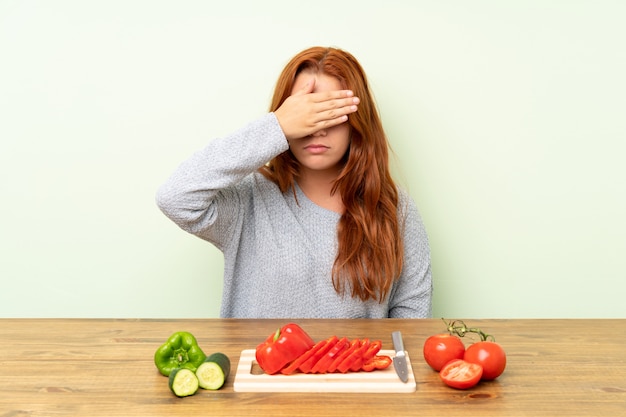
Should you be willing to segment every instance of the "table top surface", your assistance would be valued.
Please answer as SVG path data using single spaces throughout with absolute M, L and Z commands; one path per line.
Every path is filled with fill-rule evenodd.
M 446 331 L 441 319 L 415 319 L 295 320 L 317 341 L 332 335 L 383 340 L 383 349 L 392 349 L 391 332 L 398 329 L 402 332 L 417 384 L 416 392 L 387 394 L 371 393 L 282 393 L 234 392 L 234 377 L 242 350 L 254 348 L 287 320 L 184 319 L 0 319 L 0 416 L 144 416 L 197 415 L 312 416 L 343 415 L 394 416 L 416 415 L 433 416 L 611 416 L 626 415 L 626 363 L 624 352 L 626 337 L 626 319 L 465 320 L 467 324 L 493 334 L 507 352 L 507 369 L 496 381 L 484 382 L 469 390 L 456 390 L 445 386 L 423 360 L 422 346 L 428 336 Z M 231 358 L 231 373 L 224 387 L 217 391 L 200 390 L 193 397 L 177 398 L 169 390 L 166 378 L 158 373 L 153 360 L 154 352 L 174 332 L 183 330 L 194 333 L 205 353 L 222 352 Z

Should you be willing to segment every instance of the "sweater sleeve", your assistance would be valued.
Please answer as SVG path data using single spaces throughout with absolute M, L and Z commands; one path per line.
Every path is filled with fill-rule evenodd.
M 232 222 L 236 221 L 240 208 L 238 191 L 235 186 L 274 157 L 288 149 L 288 143 L 274 113 L 269 113 L 228 136 L 211 141 L 205 148 L 195 153 L 180 165 L 157 191 L 156 200 L 158 206 L 166 216 L 184 230 L 212 242 L 221 248 L 223 244 L 222 236 Z

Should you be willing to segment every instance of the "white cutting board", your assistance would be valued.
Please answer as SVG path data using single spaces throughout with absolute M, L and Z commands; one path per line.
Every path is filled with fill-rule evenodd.
M 234 390 L 238 392 L 335 392 L 384 393 L 410 393 L 416 391 L 416 384 L 410 361 L 407 353 L 407 360 L 409 375 L 408 383 L 403 383 L 398 377 L 392 364 L 387 369 L 368 372 L 357 372 L 318 374 L 306 374 L 298 373 L 290 375 L 273 375 L 253 373 L 253 368 L 258 371 L 258 366 L 256 362 L 254 349 L 242 350 L 236 373 L 234 384 Z M 395 350 L 380 350 L 379 355 L 395 356 Z

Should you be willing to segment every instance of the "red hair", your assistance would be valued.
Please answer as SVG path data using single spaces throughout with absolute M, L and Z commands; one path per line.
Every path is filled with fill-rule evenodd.
M 345 159 L 345 164 L 333 186 L 333 192 L 339 192 L 345 209 L 338 224 L 338 250 L 332 272 L 333 285 L 338 293 L 343 294 L 349 291 L 352 297 L 357 297 L 364 301 L 370 299 L 382 302 L 388 294 L 393 283 L 401 273 L 403 265 L 403 242 L 398 216 L 398 191 L 389 171 L 387 139 L 363 69 L 356 59 L 349 53 L 335 48 L 314 47 L 297 54 L 286 66 L 278 79 L 269 111 L 275 111 L 291 94 L 296 76 L 304 70 L 312 70 L 338 79 L 343 88 L 352 90 L 360 100 L 358 111 L 349 115 L 348 123 L 351 127 L 351 143 Z M 295 181 L 298 177 L 299 163 L 289 150 L 272 159 L 266 166 L 260 169 L 261 173 L 278 185 L 284 193 L 290 188 L 295 191 Z

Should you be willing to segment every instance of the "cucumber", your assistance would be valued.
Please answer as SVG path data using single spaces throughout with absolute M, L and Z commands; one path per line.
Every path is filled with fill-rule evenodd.
M 230 372 L 230 359 L 223 353 L 218 352 L 209 355 L 203 363 L 196 369 L 196 376 L 199 382 L 199 386 L 204 389 L 213 390 L 218 390 L 223 386 Z
M 176 368 L 169 374 L 169 388 L 176 396 L 181 397 L 194 395 L 198 391 L 199 383 L 198 379 L 194 373 L 194 372 L 189 369 L 183 368 Z

